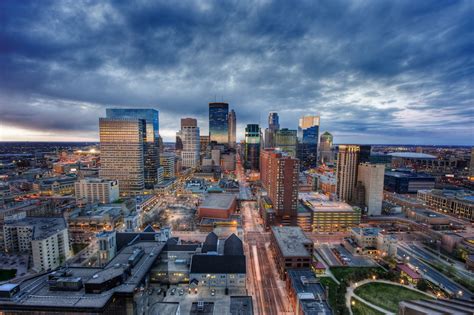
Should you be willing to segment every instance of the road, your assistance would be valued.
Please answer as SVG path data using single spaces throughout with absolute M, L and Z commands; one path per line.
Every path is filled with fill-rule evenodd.
M 470 300 L 474 298 L 473 294 L 450 279 L 446 276 L 436 270 L 423 262 L 417 258 L 415 254 L 409 249 L 402 245 L 398 247 L 397 252 L 398 256 L 399 256 L 406 261 L 421 273 L 424 277 L 438 285 L 443 289 L 450 293 L 455 295 L 460 298 Z

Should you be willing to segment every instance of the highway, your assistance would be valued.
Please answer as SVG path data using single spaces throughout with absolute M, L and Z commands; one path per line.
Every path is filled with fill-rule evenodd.
M 429 280 L 440 286 L 441 288 L 458 297 L 463 299 L 472 300 L 474 296 L 473 294 L 450 279 L 446 276 L 436 270 L 420 260 L 416 256 L 413 252 L 403 246 L 399 246 L 397 250 L 398 256 L 405 260 L 409 264 L 418 269 L 421 274 Z

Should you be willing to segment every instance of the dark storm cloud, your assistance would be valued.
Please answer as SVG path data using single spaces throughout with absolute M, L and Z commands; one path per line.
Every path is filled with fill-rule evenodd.
M 264 123 L 269 110 L 279 111 L 283 126 L 294 128 L 300 115 L 313 113 L 322 115 L 322 128 L 334 132 L 337 142 L 364 142 L 363 137 L 381 142 L 408 142 L 423 134 L 427 143 L 441 142 L 473 143 L 474 23 L 472 17 L 474 10 L 471 1 L 331 1 L 161 1 L 101 1 L 1 1 L 0 6 L 0 93 L 1 119 L 4 125 L 37 130 L 86 132 L 97 129 L 98 118 L 108 106 L 153 106 L 161 111 L 161 127 L 167 140 L 176 129 L 178 118 L 184 116 L 198 116 L 203 131 L 207 131 L 207 102 L 223 97 L 236 109 L 239 125 L 255 122 Z M 71 114 L 78 119 L 67 119 Z

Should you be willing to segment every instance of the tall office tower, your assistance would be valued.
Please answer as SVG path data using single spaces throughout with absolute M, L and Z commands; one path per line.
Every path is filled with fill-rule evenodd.
M 292 130 L 285 128 L 276 131 L 274 139 L 274 143 L 275 147 L 286 153 L 290 155 L 291 157 L 296 158 L 297 146 L 297 132 L 296 130 Z
M 345 201 L 350 201 L 352 198 L 352 194 L 357 181 L 357 176 L 359 160 L 360 146 L 356 145 L 339 145 L 339 150 L 337 158 L 336 177 L 337 182 L 336 185 L 336 193 L 340 200 Z
M 359 145 L 360 149 L 359 156 L 359 163 L 366 163 L 370 162 L 370 158 L 372 149 L 371 145 Z
M 145 120 L 141 119 L 109 118 L 100 118 L 99 121 L 100 134 L 101 166 L 99 173 L 100 178 L 119 181 L 119 189 L 121 194 L 128 195 L 140 194 L 145 187 L 144 174 L 144 148 L 146 129 L 146 125 Z
M 110 108 L 106 110 L 106 118 L 116 119 L 114 118 L 133 119 L 143 119 L 145 122 L 144 147 L 144 172 L 145 188 L 149 189 L 153 189 L 158 182 L 158 175 L 157 171 L 159 166 L 159 112 L 154 109 L 132 109 Z
M 330 133 L 326 131 L 320 137 L 320 143 L 319 147 L 320 153 L 320 159 L 321 163 L 331 163 L 334 161 L 333 144 L 333 137 Z
M 229 147 L 231 148 L 235 148 L 236 146 L 236 115 L 234 110 L 233 109 L 229 112 L 228 119 L 228 139 Z
M 304 116 L 299 119 L 298 134 L 298 146 L 297 157 L 300 159 L 301 169 L 305 170 L 316 167 L 318 161 L 317 157 L 318 153 L 318 142 L 319 134 L 320 116 Z
M 173 153 L 162 153 L 164 154 L 160 154 L 160 166 L 163 167 L 163 175 L 165 179 L 170 179 L 175 177 L 175 163 L 176 155 Z
M 245 130 L 245 137 L 244 166 L 246 169 L 259 170 L 260 143 L 260 137 L 261 139 L 259 124 L 248 124 Z
M 280 129 L 279 121 L 279 117 L 277 113 L 275 112 L 270 112 L 268 118 L 268 128 L 265 129 L 264 143 L 264 147 L 267 148 L 274 148 L 275 144 L 274 140 L 276 131 Z
M 263 187 L 267 192 L 268 196 L 272 202 L 276 217 L 277 223 L 285 225 L 296 225 L 297 217 L 297 213 L 299 166 L 299 160 L 281 152 L 271 149 L 265 149 L 261 151 L 260 158 L 261 181 Z
M 181 120 L 181 130 L 177 134 L 177 138 L 180 137 L 182 144 L 182 148 L 181 152 L 182 164 L 183 167 L 195 168 L 199 166 L 200 156 L 200 131 L 198 126 L 197 128 L 197 120 L 193 118 L 185 118 Z
M 210 142 L 214 142 L 218 144 L 228 144 L 229 139 L 228 124 L 228 103 L 218 103 L 209 103 L 209 130 Z
M 383 192 L 384 180 L 385 164 L 379 164 L 361 163 L 358 167 L 358 176 L 357 180 L 363 184 L 365 188 L 365 204 L 367 208 L 367 213 L 369 216 L 376 215 L 381 215 L 382 210 Z

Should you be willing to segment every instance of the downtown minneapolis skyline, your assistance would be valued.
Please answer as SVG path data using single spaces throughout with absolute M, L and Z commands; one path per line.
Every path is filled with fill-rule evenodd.
M 114 107 L 154 108 L 160 110 L 160 133 L 166 141 L 174 141 L 181 117 L 197 117 L 202 135 L 208 132 L 208 102 L 225 100 L 237 112 L 238 138 L 242 138 L 244 126 L 249 123 L 258 123 L 265 129 L 269 110 L 279 112 L 281 127 L 296 129 L 299 117 L 308 114 L 321 115 L 321 131 L 330 130 L 336 143 L 447 144 L 474 145 L 474 3 L 470 1 L 254 1 L 139 1 L 133 4 L 126 1 L 7 1 L 0 2 L 0 141 L 98 141 L 98 117 L 105 117 L 105 108 Z

